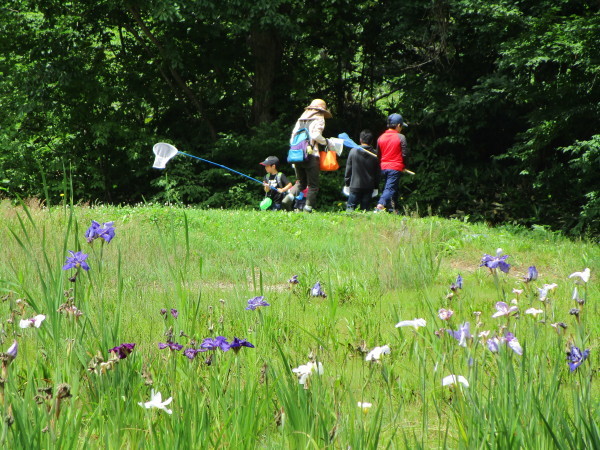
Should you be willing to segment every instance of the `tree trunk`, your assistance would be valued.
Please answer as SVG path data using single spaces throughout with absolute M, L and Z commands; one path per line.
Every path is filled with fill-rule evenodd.
M 252 90 L 253 99 L 252 106 L 252 122 L 256 125 L 267 122 L 272 121 L 273 94 L 272 90 L 277 73 L 280 66 L 282 54 L 282 48 L 281 39 L 277 31 L 254 28 L 252 27 L 249 38 L 249 43 L 254 61 L 254 74 Z

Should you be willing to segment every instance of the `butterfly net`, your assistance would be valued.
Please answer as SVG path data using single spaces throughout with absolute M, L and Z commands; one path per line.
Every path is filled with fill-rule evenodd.
M 329 145 L 329 149 L 335 151 L 339 157 L 340 155 L 341 157 L 343 150 L 344 144 L 344 140 L 339 138 L 330 138 L 328 139 Z
M 155 157 L 153 168 L 161 169 L 165 168 L 168 161 L 178 153 L 178 150 L 172 145 L 165 143 L 158 143 L 154 145 L 153 150 Z

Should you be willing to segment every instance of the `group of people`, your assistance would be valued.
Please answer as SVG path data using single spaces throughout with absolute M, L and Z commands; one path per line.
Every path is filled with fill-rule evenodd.
M 346 211 L 352 211 L 356 209 L 369 210 L 372 199 L 377 196 L 380 182 L 383 182 L 383 189 L 375 208 L 375 212 L 389 211 L 398 213 L 399 182 L 401 173 L 406 169 L 409 151 L 406 138 L 402 133 L 402 129 L 407 126 L 400 114 L 394 113 L 387 118 L 387 129 L 378 139 L 374 148 L 374 135 L 369 129 L 360 132 L 360 146 L 351 150 L 346 161 L 344 191 L 348 196 Z M 315 207 L 319 188 L 320 167 L 319 160 L 319 146 L 327 146 L 327 140 L 323 136 L 326 119 L 333 117 L 324 100 L 314 99 L 296 122 L 292 134 L 292 138 L 300 128 L 307 128 L 310 136 L 309 151 L 304 161 L 295 163 L 296 183 L 292 184 L 284 174 L 279 171 L 280 160 L 274 156 L 269 156 L 260 164 L 264 166 L 266 173 L 263 183 L 266 196 L 272 199 L 272 209 L 283 209 L 290 210 L 294 208 L 311 213 Z

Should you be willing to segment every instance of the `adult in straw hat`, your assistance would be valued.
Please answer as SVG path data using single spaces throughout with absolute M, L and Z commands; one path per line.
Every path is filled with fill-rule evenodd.
M 297 121 L 292 132 L 292 138 L 300 128 L 307 128 L 311 139 L 310 148 L 307 158 L 303 161 L 294 164 L 297 180 L 296 185 L 290 190 L 290 194 L 283 200 L 284 205 L 291 203 L 298 194 L 308 187 L 306 198 L 306 204 L 303 209 L 306 212 L 311 212 L 316 204 L 317 194 L 319 190 L 319 178 L 320 174 L 319 153 L 319 145 L 326 146 L 327 140 L 323 137 L 323 133 L 325 126 L 325 119 L 333 117 L 331 113 L 327 108 L 326 102 L 321 99 L 314 99 L 305 109 L 303 113 Z

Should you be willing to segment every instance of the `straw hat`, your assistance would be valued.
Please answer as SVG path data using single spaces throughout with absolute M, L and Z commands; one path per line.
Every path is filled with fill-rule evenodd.
M 322 112 L 325 118 L 332 118 L 332 113 L 328 110 L 327 109 L 326 103 L 324 100 L 320 99 L 314 99 L 309 106 L 306 107 L 305 110 L 308 109 L 316 110 Z

